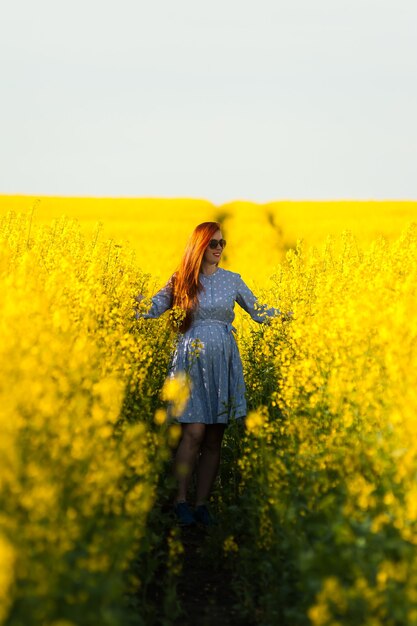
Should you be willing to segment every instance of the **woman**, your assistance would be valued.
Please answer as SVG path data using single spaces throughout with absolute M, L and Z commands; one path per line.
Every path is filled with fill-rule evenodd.
M 178 482 L 178 491 L 174 510 L 181 525 L 190 525 L 198 522 L 208 526 L 213 522 L 206 505 L 219 468 L 221 446 L 225 428 L 230 419 L 243 418 L 246 414 L 245 388 L 241 360 L 233 333 L 234 305 L 236 301 L 257 322 L 265 322 L 272 316 L 281 314 L 279 309 L 260 307 L 255 297 L 238 274 L 218 267 L 226 242 L 223 238 L 220 225 L 216 222 L 206 222 L 197 226 L 191 235 L 178 269 L 165 286 L 152 299 L 152 306 L 143 318 L 157 318 L 169 309 L 178 307 L 185 315 L 179 323 L 179 338 L 170 369 L 170 377 L 184 371 L 189 377 L 191 390 L 188 402 L 179 419 L 182 429 L 182 436 L 175 456 L 175 472 Z M 195 511 L 187 504 L 187 495 L 190 479 L 198 457 Z

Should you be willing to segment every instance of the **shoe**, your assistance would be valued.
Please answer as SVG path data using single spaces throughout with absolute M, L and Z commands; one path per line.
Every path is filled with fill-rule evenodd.
M 205 526 L 212 526 L 218 523 L 211 515 L 208 509 L 205 505 L 198 505 L 195 509 L 194 516 L 195 520 Z
M 195 518 L 187 503 L 185 502 L 178 502 L 174 507 L 174 511 L 176 515 L 178 521 L 181 526 L 187 526 L 194 525 L 196 522 Z

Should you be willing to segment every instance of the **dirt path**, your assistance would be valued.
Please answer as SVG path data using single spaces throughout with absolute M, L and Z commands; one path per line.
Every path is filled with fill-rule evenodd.
M 178 596 L 184 615 L 175 623 L 179 626 L 242 626 L 242 622 L 238 620 L 236 608 L 236 599 L 231 585 L 230 572 L 220 566 L 214 569 L 211 563 L 207 564 L 202 548 L 207 538 L 205 531 L 198 528 L 188 528 L 182 530 L 182 539 L 185 551 L 183 565 L 183 569 L 178 586 Z M 251 626 L 247 622 L 244 626 Z

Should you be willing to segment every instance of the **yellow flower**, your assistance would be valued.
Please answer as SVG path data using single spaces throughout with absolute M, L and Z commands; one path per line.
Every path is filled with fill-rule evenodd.
M 261 430 L 264 423 L 264 416 L 258 412 L 253 411 L 248 414 L 245 420 L 247 431 L 255 436 L 259 434 Z
M 166 422 L 167 416 L 166 411 L 162 409 L 159 409 L 155 412 L 154 419 L 155 424 L 160 425 L 164 424 Z
M 229 553 L 237 553 L 239 549 L 234 537 L 230 535 L 224 540 L 223 545 L 223 549 L 226 554 Z
M 186 374 L 181 372 L 167 379 L 164 384 L 162 391 L 162 399 L 170 403 L 172 413 L 174 417 L 179 416 L 184 410 L 188 400 L 190 391 L 190 382 Z

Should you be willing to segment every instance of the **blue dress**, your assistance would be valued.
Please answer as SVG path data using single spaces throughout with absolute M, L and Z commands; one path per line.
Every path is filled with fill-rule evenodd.
M 175 351 L 171 360 L 168 376 L 174 376 L 179 372 L 186 372 L 192 386 L 186 407 L 177 420 L 182 423 L 227 424 L 231 418 L 240 418 L 246 416 L 245 386 L 241 360 L 236 341 L 233 335 L 234 306 L 236 301 L 258 323 L 268 322 L 269 317 L 281 314 L 278 309 L 260 306 L 255 296 L 243 281 L 239 274 L 219 268 L 211 276 L 200 273 L 199 278 L 203 288 L 198 297 L 199 304 L 194 314 L 191 326 L 185 333 L 179 333 Z M 172 306 L 172 292 L 169 283 L 152 298 L 152 306 L 143 318 L 157 318 Z

